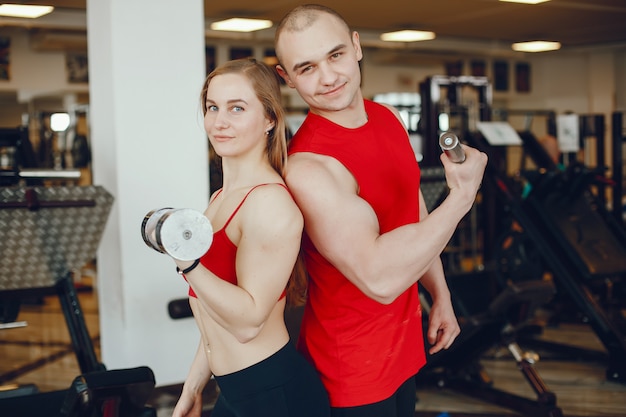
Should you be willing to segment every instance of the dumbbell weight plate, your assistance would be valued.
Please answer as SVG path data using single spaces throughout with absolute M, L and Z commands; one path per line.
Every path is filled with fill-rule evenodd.
M 212 243 L 213 235 L 212 227 L 210 222 L 204 214 L 192 209 L 184 209 L 171 209 L 162 214 L 157 222 L 155 232 L 157 246 L 159 251 L 168 254 L 174 258 L 187 261 L 197 259 L 206 253 Z
M 170 207 L 165 208 L 157 209 L 151 211 L 147 213 L 142 222 L 141 229 L 142 238 L 147 245 L 151 248 L 159 252 L 164 253 L 159 247 L 157 243 L 156 236 L 156 231 L 157 223 L 165 213 L 174 209 Z

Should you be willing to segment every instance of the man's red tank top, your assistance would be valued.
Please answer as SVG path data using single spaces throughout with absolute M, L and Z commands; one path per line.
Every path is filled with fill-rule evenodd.
M 236 263 L 237 246 L 231 241 L 226 232 L 226 228 L 242 206 L 247 198 L 256 188 L 268 184 L 260 184 L 250 189 L 219 231 L 214 232 L 212 244 L 209 249 L 200 259 L 200 263 L 206 268 L 223 280 L 237 286 Z M 189 296 L 197 298 L 196 294 L 190 285 L 189 290 Z M 221 189 L 216 192 L 216 196 L 222 191 Z M 286 291 L 283 291 L 282 298 L 286 295 Z M 282 183 L 278 185 L 284 186 Z
M 320 254 L 306 234 L 303 238 L 303 249 L 307 269 L 310 275 L 308 298 L 302 323 L 298 347 L 316 366 L 329 393 L 331 407 L 350 407 L 378 402 L 391 396 L 401 384 L 417 373 L 426 361 L 422 329 L 422 321 L 417 284 L 413 285 L 389 305 L 384 305 L 367 297 Z M 310 112 L 292 140 L 289 153 L 308 152 L 330 156 L 342 163 L 353 175 L 359 186 L 359 195 L 369 203 L 377 215 L 381 234 L 419 220 L 419 197 L 420 171 L 406 131 L 393 113 L 382 105 L 366 100 L 367 124 L 355 129 L 345 128 Z

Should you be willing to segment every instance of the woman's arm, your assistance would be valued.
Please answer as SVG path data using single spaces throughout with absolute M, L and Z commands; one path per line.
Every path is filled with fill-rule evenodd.
M 249 196 L 235 218 L 240 228 L 241 237 L 238 243 L 236 266 L 238 285 L 233 285 L 221 279 L 200 265 L 185 276 L 205 309 L 212 319 L 236 337 L 240 342 L 244 343 L 256 337 L 275 306 L 286 286 L 299 251 L 303 226 L 302 215 L 287 190 L 280 185 L 270 185 L 256 188 Z M 235 226 L 234 221 L 229 227 Z
M 173 413 L 173 417 L 200 417 L 202 409 L 202 393 L 211 376 L 211 372 L 206 354 L 204 350 L 204 344 L 201 339 L 197 351 L 184 384 L 180 397 L 176 405 Z M 190 303 L 196 302 L 190 299 Z

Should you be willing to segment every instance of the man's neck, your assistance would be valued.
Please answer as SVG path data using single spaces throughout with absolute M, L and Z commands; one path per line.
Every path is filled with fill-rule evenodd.
M 311 113 L 318 115 L 336 124 L 349 129 L 353 129 L 358 128 L 366 124 L 368 120 L 368 116 L 365 110 L 363 98 L 358 98 L 350 107 L 337 111 L 330 111 L 310 108 Z

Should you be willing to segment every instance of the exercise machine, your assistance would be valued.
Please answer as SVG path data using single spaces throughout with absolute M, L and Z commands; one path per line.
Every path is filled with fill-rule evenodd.
M 79 270 L 88 262 L 94 259 L 114 198 L 100 186 L 36 187 L 15 185 L 0 188 L 0 254 L 3 260 L 0 270 L 0 305 L 11 305 L 10 314 L 4 314 L 1 331 L 12 331 L 13 327 L 26 326 L 25 322 L 10 322 L 19 315 L 19 300 L 50 294 L 58 295 L 81 374 L 68 390 L 40 393 L 34 384 L 0 392 L 0 409 L 4 415 L 36 417 L 41 416 L 134 417 L 155 416 L 154 411 L 143 405 L 154 385 L 154 376 L 148 367 L 116 370 L 109 370 L 98 360 L 86 325 L 74 282 L 73 271 Z M 0 382 L 12 379 L 17 375 L 3 375 Z
M 537 166 L 537 170 L 522 172 L 519 178 L 512 179 L 507 175 L 506 156 L 501 147 L 491 145 L 476 126 L 480 122 L 490 122 L 492 118 L 490 88 L 486 79 L 479 77 L 450 77 L 439 76 L 426 79 L 419 87 L 422 94 L 422 121 L 424 137 L 437 138 L 441 132 L 441 114 L 447 111 L 459 119 L 454 127 L 459 138 L 489 155 L 489 159 L 481 192 L 481 223 L 484 261 L 486 265 L 497 263 L 502 232 L 510 229 L 513 222 L 539 255 L 546 272 L 552 275 L 559 297 L 565 297 L 584 317 L 607 350 L 607 379 L 625 383 L 626 365 L 622 359 L 626 354 L 626 327 L 623 314 L 612 306 L 624 298 L 624 281 L 626 273 L 626 234 L 620 223 L 608 211 L 604 202 L 604 190 L 608 184 L 604 175 L 603 124 L 597 115 L 581 118 L 581 136 L 596 136 L 596 168 L 589 168 L 579 163 L 572 163 L 565 169 L 559 169 L 530 132 L 519 132 L 524 149 L 529 153 Z M 472 111 L 460 99 L 460 88 L 472 88 L 477 98 Z M 619 147 L 624 133 L 620 130 L 613 135 L 620 138 Z M 533 274 L 526 274 L 526 279 L 533 280 Z
M 522 282 L 512 282 L 502 285 L 491 270 L 479 267 L 468 273 L 455 268 L 456 262 L 445 262 L 450 255 L 444 251 L 442 256 L 454 307 L 459 317 L 461 334 L 449 349 L 427 357 L 427 363 L 416 378 L 418 385 L 436 386 L 457 391 L 481 400 L 514 410 L 528 416 L 558 417 L 563 415 L 556 402 L 556 395 L 547 388 L 534 366 L 539 357 L 523 350 L 518 343 L 518 333 L 527 327 L 534 317 L 535 310 L 550 301 L 554 294 L 554 283 L 540 279 L 540 273 Z M 536 395 L 535 400 L 495 387 L 494 382 L 485 370 L 481 362 L 486 353 L 496 348 L 506 348 L 512 356 L 517 367 Z M 431 211 L 446 197 L 447 189 L 443 169 L 432 167 L 422 169 L 423 180 L 421 187 L 427 207 Z M 430 312 L 431 300 L 426 292 L 421 291 L 420 295 L 424 320 L 424 336 L 426 340 L 427 319 Z
M 507 209 L 518 224 L 526 237 L 533 243 L 545 266 L 551 272 L 560 294 L 567 296 L 583 315 L 608 352 L 606 376 L 610 380 L 626 383 L 626 365 L 623 360 L 626 353 L 626 326 L 623 314 L 611 308 L 611 302 L 620 298 L 617 294 L 624 295 L 624 280 L 626 273 L 626 233 L 591 190 L 591 185 L 598 179 L 598 173 L 579 164 L 572 164 L 567 170 L 539 171 L 525 175 L 530 186 L 524 196 L 518 194 L 504 175 L 489 163 L 486 178 L 493 181 L 507 205 Z M 467 135 L 468 143 L 490 154 L 489 145 L 479 132 Z
M 12 417 L 156 417 L 156 410 L 146 405 L 151 395 L 155 385 L 155 379 L 152 371 L 148 366 L 124 369 L 93 371 L 77 376 L 68 389 L 41 393 L 37 392 L 26 394 L 14 394 L 10 392 L 0 392 L 0 409 L 4 415 Z
M 624 195 L 624 145 L 626 142 L 626 123 L 625 125 L 626 112 L 614 112 L 612 116 L 612 179 L 613 183 L 612 196 L 612 212 L 616 222 L 618 225 L 625 226 L 624 217 L 625 206 Z
M 535 310 L 550 300 L 554 294 L 554 285 L 549 281 L 537 280 L 510 284 L 501 291 L 488 270 L 469 274 L 453 275 L 447 277 L 452 296 L 453 305 L 459 317 L 461 333 L 450 348 L 433 355 L 427 355 L 427 365 L 419 372 L 416 380 L 419 386 L 435 386 L 456 391 L 480 400 L 506 408 L 530 417 L 562 417 L 562 410 L 558 407 L 556 395 L 545 384 L 534 366 L 538 358 L 535 354 L 524 351 L 517 342 L 518 331 L 524 328 L 533 317 Z M 486 352 L 498 348 L 504 348 L 508 350 L 521 374 L 535 394 L 535 398 L 530 398 L 498 388 L 481 363 Z M 427 320 L 429 312 L 430 301 L 425 293 L 421 295 L 424 314 L 424 334 L 426 338 Z

